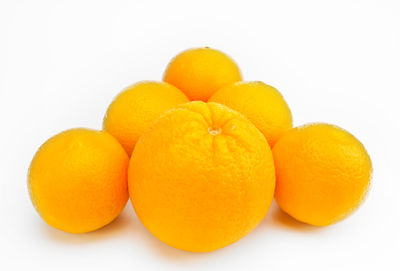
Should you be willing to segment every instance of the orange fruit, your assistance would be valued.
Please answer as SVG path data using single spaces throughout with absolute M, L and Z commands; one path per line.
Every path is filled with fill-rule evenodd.
M 291 112 L 281 93 L 273 87 L 265 84 L 259 81 L 253 82 L 238 82 L 227 86 L 217 91 L 208 101 L 221 103 L 241 113 L 245 116 L 263 133 L 271 147 L 272 147 L 281 135 L 292 127 L 292 117 Z
M 129 155 L 130 155 L 138 139 L 156 118 L 162 113 L 178 105 L 189 101 L 187 97 L 177 88 L 167 83 L 151 81 L 142 81 L 129 87 L 120 93 L 114 100 L 109 107 L 103 121 L 103 129 L 115 137 L 121 144 Z
M 211 251 L 228 245 L 243 237 L 256 227 L 266 214 L 272 200 L 275 186 L 275 176 L 272 155 L 267 141 L 254 125 L 239 113 L 217 103 L 206 103 L 198 101 L 181 105 L 163 114 L 139 140 L 131 157 L 128 178 L 131 201 L 139 218 L 148 230 L 160 240 L 173 247 L 184 250 L 199 252 Z
M 273 149 L 277 180 L 275 196 L 278 205 L 287 213 L 298 220 L 312 225 L 323 226 L 338 222 L 353 212 L 363 201 L 369 188 L 372 171 L 372 165 L 368 154 L 364 147 L 353 135 L 338 127 L 327 124 L 312 124 L 293 129 L 282 136 Z
M 100 228 L 114 220 L 124 208 L 128 199 L 127 176 L 127 171 L 129 160 L 126 153 L 116 139 L 105 132 L 86 129 L 71 129 L 63 132 L 51 138 L 42 145 L 34 156 L 29 169 L 28 178 L 28 187 L 32 202 L 41 217 L 50 225 L 58 229 L 72 233 L 80 233 L 89 232 Z
M 239 68 L 231 58 L 222 52 L 217 50 L 206 47 L 202 48 L 196 48 L 187 50 L 179 54 L 171 60 L 165 72 L 163 80 L 175 86 L 184 92 L 188 96 L 190 100 L 198 100 L 207 101 L 210 96 L 219 89 L 234 82 L 242 80 L 241 74 Z

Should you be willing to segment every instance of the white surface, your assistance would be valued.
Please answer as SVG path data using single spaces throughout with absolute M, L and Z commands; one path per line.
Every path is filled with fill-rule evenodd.
M 399 116 L 400 66 L 400 1 L 244 1 L 240 3 L 217 1 L 26 1 L 1 0 L 0 5 L 0 190 L 0 270 L 249 270 L 253 269 L 278 270 L 399 270 L 400 232 Z M 373 160 L 374 174 L 372 190 L 364 205 L 353 215 L 341 223 L 326 228 L 316 228 L 299 223 L 282 213 L 274 204 L 264 220 L 251 234 L 231 246 L 211 253 L 199 254 L 184 252 L 168 247 L 150 235 L 137 219 L 130 204 L 114 223 L 94 233 L 78 235 L 64 233 L 47 226 L 35 212 L 30 202 L 26 186 L 26 172 L 35 150 L 49 137 L 68 128 L 79 127 L 100 128 L 103 115 L 112 98 L 127 85 L 143 79 L 159 79 L 170 58 L 183 49 L 196 46 L 211 46 L 230 54 L 240 66 L 246 80 L 260 80 L 273 85 L 281 91 L 291 107 L 295 125 L 316 121 L 330 122 L 349 130 L 364 143 Z

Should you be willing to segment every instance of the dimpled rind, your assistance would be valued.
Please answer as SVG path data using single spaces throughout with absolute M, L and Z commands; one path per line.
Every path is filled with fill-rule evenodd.
M 42 218 L 50 225 L 60 230 L 72 233 L 83 233 L 92 231 L 102 227 L 115 219 L 123 209 L 128 199 L 127 172 L 129 160 L 127 154 L 117 140 L 105 132 L 86 129 L 72 129 L 63 132 L 51 138 L 40 147 L 32 160 L 28 175 L 28 188 L 33 205 Z
M 263 133 L 271 147 L 274 145 L 279 138 L 281 136 L 292 127 L 292 115 L 288 105 L 279 91 L 273 87 L 259 81 L 245 81 L 232 84 L 225 87 L 216 92 L 209 100 L 211 102 L 217 102 L 225 105 L 241 113 L 246 117 Z
M 242 80 L 241 72 L 235 62 L 227 55 L 220 51 L 207 47 L 202 48 L 195 48 L 184 51 L 174 57 L 168 65 L 165 72 L 163 80 L 175 86 L 184 92 L 190 100 L 194 101 L 196 100 L 207 101 L 211 95 L 221 88 L 229 84 Z
M 135 145 L 139 138 L 160 115 L 166 111 L 178 105 L 189 101 L 187 97 L 177 88 L 165 82 L 149 81 L 141 81 L 129 87 L 120 93 L 113 101 L 110 105 L 103 120 L 103 129 L 115 137 L 121 144 L 130 157 Z
M 363 145 L 352 135 L 346 131 L 334 125 L 319 123 L 294 128 L 285 134 L 274 146 L 273 153 L 276 169 L 277 183 L 275 198 L 281 209 L 299 221 L 318 226 L 330 225 L 343 219 L 352 213 L 363 201 L 369 188 L 372 174 L 372 166 L 370 158 Z
M 273 198 L 275 183 L 274 166 L 271 151 L 266 140 L 254 125 L 240 114 L 222 105 L 216 103 L 192 102 L 177 107 L 162 115 L 140 139 L 132 155 L 129 168 L 129 190 L 132 203 L 138 216 L 147 229 L 158 238 L 169 245 L 183 250 L 200 252 L 211 251 L 228 245 L 242 238 L 258 225 L 267 212 Z

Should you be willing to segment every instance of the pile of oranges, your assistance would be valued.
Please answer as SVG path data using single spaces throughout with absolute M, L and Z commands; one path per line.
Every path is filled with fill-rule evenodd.
M 316 123 L 293 128 L 291 112 L 279 90 L 260 81 L 252 82 L 243 81 L 239 68 L 232 59 L 220 51 L 206 47 L 186 50 L 172 59 L 165 71 L 163 82 L 145 81 L 134 84 L 120 93 L 110 105 L 105 115 L 102 131 L 79 128 L 65 131 L 51 138 L 42 145 L 33 158 L 28 175 L 28 186 L 32 202 L 41 217 L 51 226 L 70 233 L 83 233 L 93 231 L 107 225 L 119 215 L 130 198 L 137 215 L 146 228 L 160 240 L 173 247 L 188 251 L 201 252 L 216 250 L 237 241 L 253 230 L 265 216 L 274 197 L 282 210 L 299 221 L 318 226 L 330 225 L 346 217 L 358 207 L 365 197 L 369 187 L 372 171 L 371 161 L 363 145 L 352 135 L 339 127 L 328 124 Z

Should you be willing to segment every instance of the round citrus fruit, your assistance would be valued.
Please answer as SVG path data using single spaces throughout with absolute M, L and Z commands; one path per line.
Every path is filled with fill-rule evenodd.
M 164 81 L 169 83 L 175 86 L 181 90 L 192 100 L 198 100 L 207 101 L 210 96 L 216 91 L 226 85 L 242 80 L 241 74 L 239 68 L 231 58 L 225 54 L 217 50 L 206 47 L 204 48 L 197 48 L 187 50 L 177 55 L 169 64 L 164 75 Z
M 64 231 L 74 233 L 81 233 L 93 231 L 113 221 L 123 209 L 128 199 L 127 174 L 129 159 L 126 153 L 117 140 L 105 132 L 85 129 L 71 129 L 63 132 L 51 138 L 40 147 L 32 160 L 28 176 L 28 186 L 32 202 L 39 214 L 49 225 Z
M 354 211 L 358 207 L 365 197 L 369 187 L 372 171 L 371 161 L 367 152 L 364 147 L 353 135 L 338 127 L 327 124 L 312 124 L 292 129 L 283 135 L 273 148 L 273 154 L 276 168 L 277 184 L 275 195 L 278 205 L 287 213 L 298 220 L 312 225 L 323 226 L 338 222 Z
M 239 82 L 226 86 L 215 93 L 209 100 L 209 101 L 221 103 L 241 113 L 245 116 L 263 133 L 271 147 L 272 147 L 281 135 L 292 127 L 292 117 L 290 109 L 282 96 L 274 87 L 265 84 L 262 82 L 257 81 L 253 82 Z
M 215 250 L 233 243 L 248 234 L 265 216 L 272 200 L 275 186 L 275 174 L 271 151 L 264 137 L 253 124 L 240 114 L 220 104 L 196 101 L 182 105 L 163 114 L 139 140 L 132 155 L 129 167 L 129 188 L 131 201 L 139 218 L 150 232 L 162 241 L 173 247 L 188 251 L 203 252 Z
M 129 87 L 118 95 L 110 105 L 104 118 L 103 125 L 104 130 L 114 136 L 121 144 L 129 155 L 130 155 L 138 139 L 156 118 L 162 113 L 178 105 L 189 101 L 187 97 L 177 88 L 165 82 L 143 81 Z

